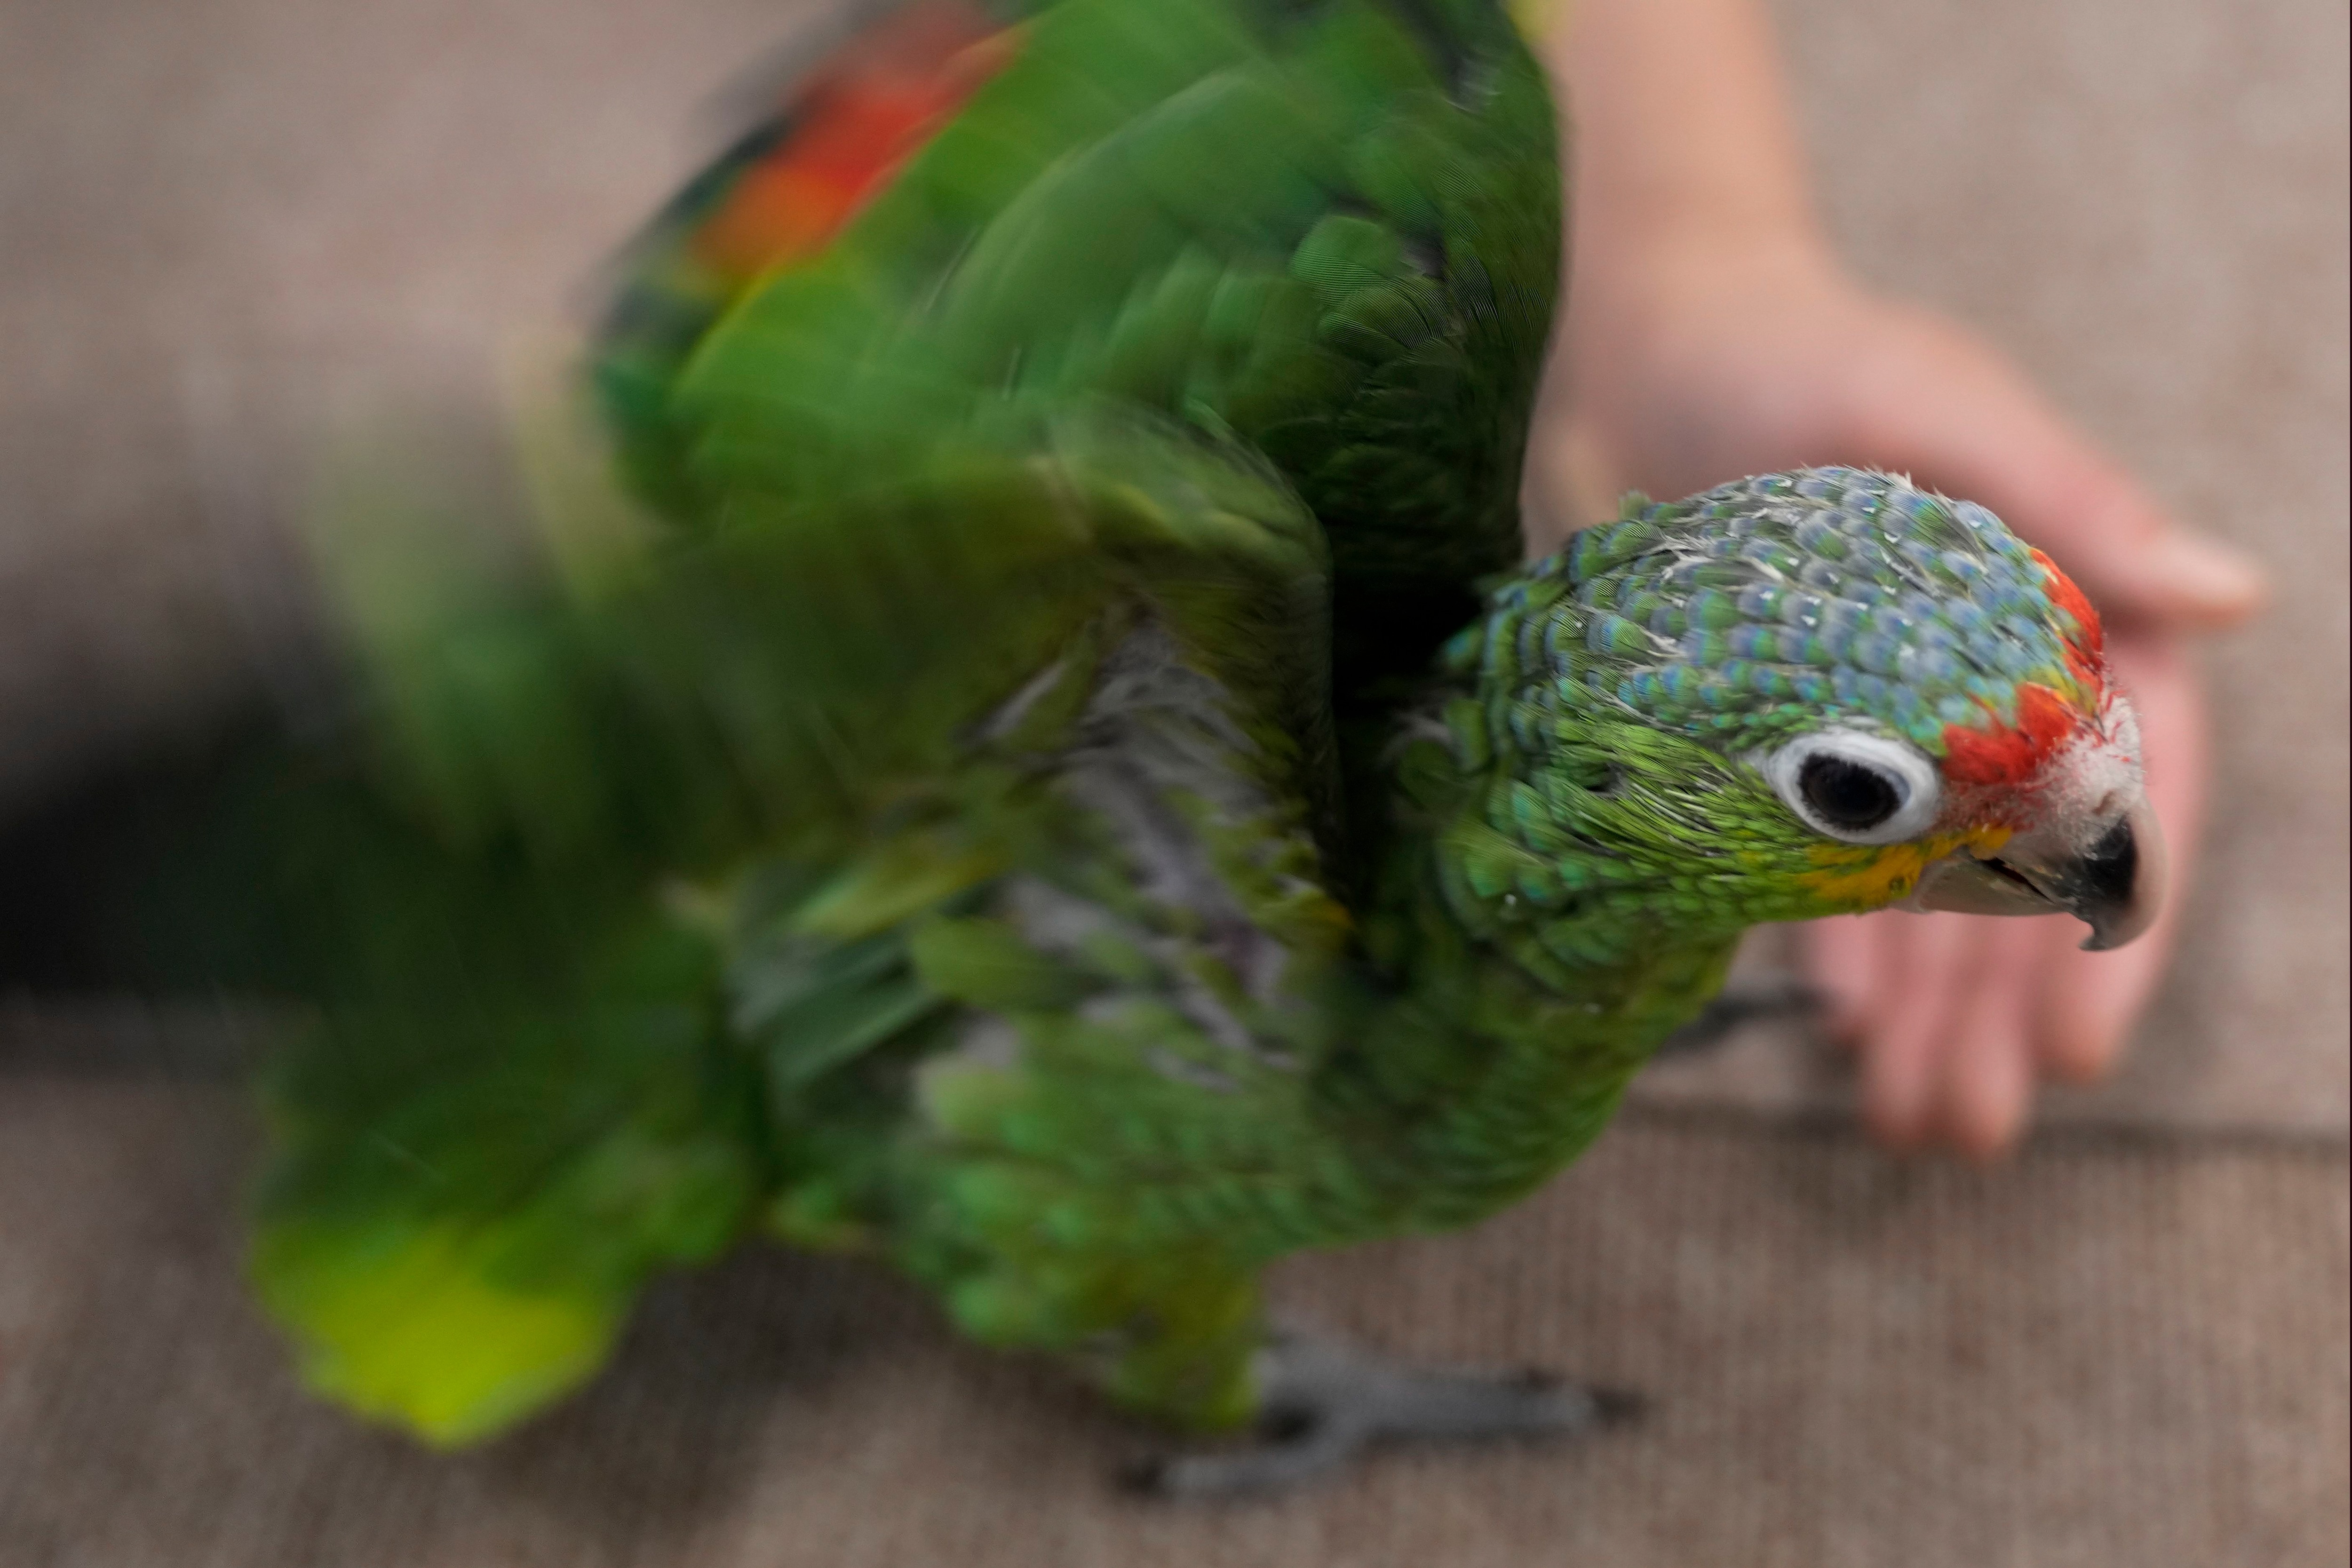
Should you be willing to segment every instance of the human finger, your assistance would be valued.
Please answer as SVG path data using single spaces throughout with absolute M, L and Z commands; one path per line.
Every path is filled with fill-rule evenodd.
M 2052 928 L 2059 922 L 2045 920 L 2008 918 L 1984 921 L 1966 973 L 1955 976 L 1958 1005 L 1937 1050 L 1938 1091 L 1931 1126 L 1940 1138 L 1971 1159 L 1987 1161 L 2012 1145 L 2027 1121 L 2036 1079 L 2032 1032 L 2034 1006 L 2043 989 L 2042 972 L 2049 963 Z
M 1890 986 L 1885 1009 L 1861 1044 L 1861 1096 L 1865 1121 L 1879 1141 L 1897 1149 L 1916 1146 L 1930 1133 L 1937 1090 L 1937 1056 L 1979 942 L 1974 922 L 1957 915 L 1913 916 L 1884 933 L 1888 952 L 1885 962 Z
M 1868 1037 L 1877 1023 L 1889 985 L 1888 966 L 1892 958 L 1887 939 L 1887 921 L 1906 917 L 1884 913 L 1832 917 L 1810 922 L 1801 931 L 1804 970 L 1827 1004 L 1825 1026 L 1832 1037 L 1851 1045 Z

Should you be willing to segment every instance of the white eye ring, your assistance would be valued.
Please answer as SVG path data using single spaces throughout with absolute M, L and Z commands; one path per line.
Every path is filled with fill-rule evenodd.
M 1908 744 L 1885 736 L 1850 729 L 1828 729 L 1801 734 L 1762 759 L 1759 767 L 1781 800 L 1811 828 L 1829 837 L 1853 844 L 1885 845 L 1917 837 L 1934 823 L 1941 805 L 1941 779 L 1932 761 Z

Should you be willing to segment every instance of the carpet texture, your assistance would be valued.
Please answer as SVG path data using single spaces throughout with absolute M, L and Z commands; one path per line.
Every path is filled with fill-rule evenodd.
M 1468 1235 L 1297 1261 L 1278 1277 L 1283 1307 L 1371 1343 L 1429 1357 L 1552 1366 L 1647 1392 L 1654 1408 L 1638 1428 L 1570 1447 L 1381 1458 L 1328 1491 L 1276 1503 L 1189 1510 L 1118 1496 L 1110 1472 L 1152 1442 L 1042 1367 L 968 1350 L 945 1336 L 922 1300 L 866 1268 L 761 1252 L 654 1291 L 612 1371 L 576 1404 L 483 1452 L 436 1458 L 307 1401 L 238 1284 L 229 1213 L 244 1142 L 234 1101 L 217 1091 L 58 1076 L 0 1079 L 0 1560 L 16 1568 L 499 1568 L 691 1564 L 695 1568 L 1232 1568 L 1310 1565 L 1907 1568 L 2323 1568 L 2347 1551 L 2347 1215 L 2341 1155 L 2260 1146 L 2173 1149 L 2116 1140 L 2046 1143 L 1999 1173 L 1899 1168 L 1846 1141 L 1633 1120 L 1528 1205 Z
M 1843 1080 L 1800 1042 L 1765 1033 L 1649 1076 L 1623 1125 L 1529 1205 L 1469 1236 L 1301 1261 L 1279 1278 L 1290 1310 L 1421 1356 L 1538 1363 L 1648 1391 L 1656 1405 L 1642 1428 L 1578 1447 L 1383 1458 L 1330 1492 L 1281 1504 L 1187 1513 L 1120 1500 L 1105 1477 L 1150 1442 L 1043 1369 L 958 1348 L 911 1293 L 861 1268 L 761 1253 L 655 1289 L 611 1373 L 578 1403 L 480 1454 L 436 1458 L 309 1402 L 236 1280 L 235 1197 L 251 1143 L 235 1097 L 198 1081 L 236 1053 L 233 1029 L 129 1009 L 0 1013 L 0 1563 L 37 1568 L 966 1565 L 1496 1564 L 1968 1568 L 2308 1568 L 2344 1561 L 2347 1543 L 2346 9 L 2335 0 L 1780 0 L 1831 223 L 1865 277 L 1956 310 L 2013 353 L 2181 514 L 2246 543 L 2278 574 L 2273 613 L 2212 650 L 2220 768 L 2213 843 L 2176 981 L 2118 1082 L 2054 1102 L 2051 1131 L 1998 1172 L 1895 1165 L 1839 1131 Z M 805 0 L 421 0 L 308 8 L 269 0 L 0 1 L 0 811 L 238 686 L 278 677 L 310 612 L 287 533 L 320 446 L 396 410 L 477 440 L 514 343 L 577 310 L 599 258 L 719 139 L 707 95 L 828 8 Z

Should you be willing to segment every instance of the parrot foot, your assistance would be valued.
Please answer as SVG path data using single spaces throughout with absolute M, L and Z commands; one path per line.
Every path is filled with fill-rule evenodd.
M 1332 1342 L 1284 1334 L 1261 1352 L 1259 1445 L 1236 1451 L 1159 1458 L 1138 1468 L 1129 1478 L 1139 1490 L 1168 1498 L 1223 1498 L 1287 1490 L 1330 1474 L 1368 1447 L 1391 1441 L 1454 1441 L 1564 1436 L 1624 1423 L 1639 1414 L 1643 1401 L 1630 1393 L 1574 1385 L 1544 1373 L 1424 1369 L 1399 1363 Z
M 1710 1049 L 1721 1044 L 1738 1027 L 1757 1019 L 1817 1015 L 1827 1004 L 1822 993 L 1792 973 L 1781 972 L 1760 975 L 1720 993 L 1692 1020 L 1672 1033 L 1654 1052 L 1654 1058 L 1683 1055 Z

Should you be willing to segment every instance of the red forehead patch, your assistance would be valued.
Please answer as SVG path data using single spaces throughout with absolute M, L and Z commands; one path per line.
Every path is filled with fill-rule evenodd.
M 2029 781 L 2090 721 L 2085 713 L 2059 692 L 2035 682 L 2019 686 L 2016 721 L 1986 729 L 1950 723 L 1944 731 L 1946 755 L 1942 770 L 1948 782 L 1955 785 L 1990 788 L 2014 787 Z
M 2105 689 L 2104 629 L 2096 611 L 2082 590 L 2042 552 L 2034 548 L 2030 554 L 2044 574 L 2044 592 L 2053 605 L 2073 618 L 2076 629 L 2065 638 L 2070 671 L 2093 698 Z
M 2063 637 L 2063 657 L 2077 694 L 2072 697 L 2047 685 L 2028 681 L 2018 685 L 2015 721 L 2004 723 L 1988 710 L 1986 726 L 1950 724 L 1944 729 L 1946 780 L 1956 786 L 2000 791 L 2025 786 L 2083 730 L 2091 726 L 2105 693 L 2104 629 L 2096 612 L 2083 591 L 2040 550 L 2031 554 L 2044 574 L 2044 593 L 2053 605 L 2074 622 Z

